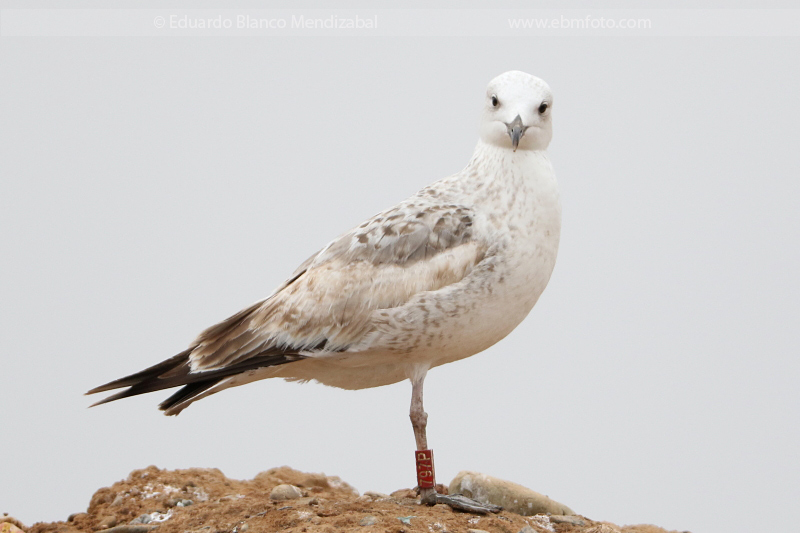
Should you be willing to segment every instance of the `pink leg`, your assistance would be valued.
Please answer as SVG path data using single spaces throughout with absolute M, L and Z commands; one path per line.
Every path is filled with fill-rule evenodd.
M 435 483 L 432 456 L 428 453 L 422 454 L 424 459 L 420 460 L 420 451 L 428 450 L 426 434 L 427 416 L 423 407 L 423 385 L 425 372 L 412 378 L 412 395 L 410 411 L 410 417 L 415 437 L 417 453 L 418 482 L 421 486 L 424 482 L 428 487 L 420 487 L 421 503 L 429 505 L 440 503 L 448 505 L 454 509 L 479 514 L 496 513 L 500 511 L 501 507 L 486 503 L 482 503 L 472 500 L 461 495 L 443 495 L 437 494 L 434 487 Z M 423 477 L 423 472 L 428 473 L 427 477 Z
M 412 395 L 410 411 L 410 418 L 414 432 L 417 450 L 428 450 L 427 446 L 426 429 L 428 416 L 423 407 L 423 385 L 425 374 L 411 380 L 412 384 Z M 436 496 L 435 488 L 420 488 L 421 503 L 434 504 Z

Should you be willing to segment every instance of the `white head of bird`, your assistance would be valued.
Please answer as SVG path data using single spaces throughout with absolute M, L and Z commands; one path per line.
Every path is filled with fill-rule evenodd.
M 520 150 L 527 151 L 545 150 L 549 144 L 552 137 L 552 126 L 551 115 L 553 100 L 551 91 L 546 82 L 532 75 L 519 71 L 508 71 L 496 77 L 488 84 L 481 118 L 480 133 L 481 139 L 488 144 L 514 151 Z

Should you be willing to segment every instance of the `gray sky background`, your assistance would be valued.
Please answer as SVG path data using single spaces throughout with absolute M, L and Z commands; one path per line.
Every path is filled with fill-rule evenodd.
M 554 138 L 550 151 L 562 191 L 563 229 L 559 259 L 549 287 L 529 317 L 509 337 L 484 353 L 429 372 L 425 400 L 439 481 L 447 483 L 461 469 L 475 470 L 517 482 L 549 495 L 590 518 L 702 532 L 777 530 L 800 499 L 800 364 L 798 360 L 800 203 L 798 37 L 531 36 L 527 37 L 161 37 L 1 38 L 0 57 L 0 510 L 27 522 L 59 520 L 86 508 L 93 492 L 150 463 L 163 468 L 216 467 L 232 478 L 247 478 L 279 464 L 340 476 L 361 490 L 391 491 L 415 484 L 408 382 L 357 392 L 266 380 L 204 399 L 176 418 L 163 417 L 155 406 L 166 394 L 156 393 L 89 410 L 83 391 L 181 352 L 199 331 L 271 292 L 299 263 L 341 232 L 466 164 L 477 139 L 477 122 L 486 82 L 505 70 L 520 69 L 544 78 L 554 90 Z

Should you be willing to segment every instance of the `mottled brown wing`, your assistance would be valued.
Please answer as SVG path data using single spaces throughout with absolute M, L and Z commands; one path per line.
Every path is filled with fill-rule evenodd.
M 473 213 L 469 208 L 455 205 L 433 205 L 421 208 L 412 202 L 408 207 L 402 204 L 379 214 L 365 222 L 355 229 L 332 242 L 315 257 L 311 264 L 317 265 L 333 259 L 340 259 L 346 262 L 355 261 L 366 261 L 376 265 L 388 263 L 399 265 L 404 265 L 429 258 L 437 254 L 471 240 L 472 236 Z
M 455 205 L 423 205 L 418 197 L 379 214 L 335 240 L 301 266 L 288 281 L 269 297 L 203 332 L 198 338 L 190 356 L 192 371 L 216 370 L 278 348 L 297 353 L 341 351 L 359 342 L 373 327 L 370 317 L 374 310 L 401 306 L 417 293 L 439 289 L 462 280 L 483 257 L 485 245 L 474 240 L 472 230 L 474 214 L 469 208 Z

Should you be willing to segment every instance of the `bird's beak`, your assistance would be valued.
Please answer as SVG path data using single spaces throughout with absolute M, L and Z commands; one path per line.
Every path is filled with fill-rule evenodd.
M 524 125 L 521 118 L 519 113 L 511 123 L 507 124 L 508 133 L 511 139 L 514 151 L 516 151 L 520 140 L 523 136 L 528 127 Z

